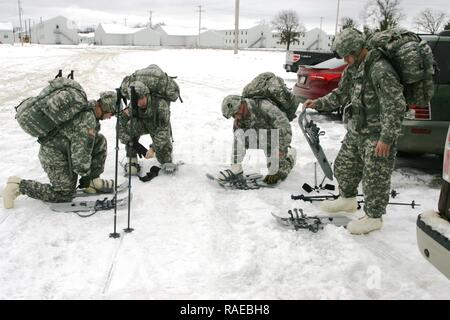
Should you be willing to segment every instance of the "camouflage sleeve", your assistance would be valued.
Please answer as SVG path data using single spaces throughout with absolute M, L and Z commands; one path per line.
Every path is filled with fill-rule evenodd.
M 403 94 L 403 87 L 400 83 L 397 74 L 391 65 L 384 60 L 380 60 L 374 65 L 372 73 L 372 82 L 379 101 L 380 109 L 380 115 L 381 131 L 380 140 L 390 145 L 396 141 L 401 131 L 401 125 L 406 108 L 406 103 Z
M 261 111 L 265 114 L 267 118 L 270 122 L 269 124 L 272 128 L 279 129 L 279 150 L 282 151 L 287 151 L 287 150 L 291 143 L 292 137 L 292 131 L 291 126 L 289 120 L 283 112 L 277 107 L 269 103 L 264 103 L 264 101 L 261 105 Z
M 343 73 L 340 81 L 338 87 L 325 96 L 317 99 L 316 103 L 317 107 L 316 110 L 321 111 L 333 111 L 346 104 L 347 104 L 347 101 L 350 101 L 350 88 L 351 80 L 350 73 L 347 68 Z
M 88 176 L 90 173 L 92 151 L 97 133 L 96 128 L 97 123 L 94 115 L 90 110 L 82 113 L 74 120 L 73 128 L 70 140 L 71 140 L 71 156 L 73 171 L 80 176 Z
M 146 132 L 143 124 L 144 119 L 136 118 L 132 119 L 124 113 L 122 113 L 119 120 L 119 138 L 121 143 L 126 144 L 134 137 L 139 137 Z
M 158 103 L 158 112 L 156 132 L 152 139 L 154 144 L 156 144 L 159 148 L 163 148 L 166 146 L 171 144 L 171 138 L 170 115 L 170 110 L 169 103 L 163 99 L 160 99 Z

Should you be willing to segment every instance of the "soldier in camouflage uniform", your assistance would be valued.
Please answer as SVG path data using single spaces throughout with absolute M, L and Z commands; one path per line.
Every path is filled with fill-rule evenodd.
M 364 36 L 357 30 L 350 28 L 342 31 L 334 40 L 333 47 L 337 54 L 348 63 L 338 87 L 326 96 L 315 100 L 307 100 L 304 104 L 304 108 L 314 108 L 320 111 L 327 111 L 335 109 L 342 105 L 347 105 L 348 116 L 347 133 L 334 164 L 334 173 L 338 181 L 341 196 L 338 200 L 324 202 L 322 208 L 329 212 L 337 212 L 341 211 L 354 212 L 357 208 L 357 202 L 356 198 L 358 185 L 361 181 L 365 198 L 365 216 L 348 224 L 347 229 L 353 234 L 364 234 L 382 228 L 382 215 L 386 213 L 386 208 L 389 198 L 390 182 L 396 154 L 396 143 L 401 130 L 401 125 L 406 106 L 403 94 L 403 89 L 398 76 L 391 64 L 382 55 L 378 50 L 370 50 L 366 48 Z
M 131 108 L 124 109 L 123 115 L 120 119 L 120 141 L 126 145 L 126 153 L 128 158 L 131 158 L 131 175 L 138 175 L 140 169 L 137 159 L 137 155 L 143 156 L 147 159 L 154 157 L 162 164 L 161 169 L 168 173 L 173 173 L 176 169 L 176 165 L 172 163 L 172 144 L 169 102 L 164 99 L 151 96 L 148 87 L 140 81 L 131 82 L 129 87 L 134 86 L 138 99 L 138 114 L 136 118 L 131 118 Z M 139 138 L 145 134 L 150 134 L 152 139 L 152 143 L 148 150 L 138 142 Z M 128 171 L 129 160 L 124 168 Z
M 233 128 L 234 134 L 232 164 L 229 170 L 235 175 L 244 173 L 241 165 L 246 153 L 246 149 L 252 148 L 263 149 L 266 155 L 269 173 L 264 179 L 264 182 L 268 184 L 275 184 L 285 179 L 295 164 L 296 158 L 295 149 L 290 147 L 292 136 L 292 130 L 287 116 L 275 105 L 264 99 L 245 99 L 240 96 L 234 95 L 230 95 L 224 98 L 222 105 L 222 112 L 224 117 L 228 119 L 233 116 L 234 120 Z M 226 180 L 229 175 L 226 170 L 219 174 L 218 179 Z M 278 139 L 272 139 L 271 135 L 278 133 Z M 254 134 L 247 135 L 248 130 L 253 130 Z
M 27 180 L 16 177 L 10 177 L 3 192 L 4 208 L 13 208 L 15 198 L 21 194 L 48 202 L 66 202 L 72 200 L 76 189 L 78 176 L 80 176 L 78 187 L 89 193 L 106 192 L 113 190 L 114 180 L 100 180 L 99 176 L 103 173 L 107 150 L 107 142 L 105 137 L 99 133 L 100 127 L 99 120 L 108 119 L 115 113 L 116 93 L 110 91 L 101 93 L 99 100 L 89 100 L 87 110 L 81 112 L 71 120 L 70 124 L 65 126 L 54 135 L 39 140 L 40 144 L 39 157 L 42 167 L 49 177 L 50 183 L 42 183 L 32 180 Z

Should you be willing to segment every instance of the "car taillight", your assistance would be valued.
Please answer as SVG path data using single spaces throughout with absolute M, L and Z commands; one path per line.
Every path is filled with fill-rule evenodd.
M 450 128 L 449 126 L 445 148 L 444 154 L 443 171 L 443 179 L 450 183 Z
M 408 105 L 408 110 L 405 115 L 405 118 L 411 120 L 431 120 L 431 106 L 421 107 L 423 106 L 412 105 Z
M 310 79 L 317 79 L 327 81 L 331 81 L 337 79 L 341 76 L 341 74 L 331 73 L 311 73 L 309 76 Z
M 300 60 L 300 54 L 293 54 L 292 57 L 292 62 L 296 62 Z

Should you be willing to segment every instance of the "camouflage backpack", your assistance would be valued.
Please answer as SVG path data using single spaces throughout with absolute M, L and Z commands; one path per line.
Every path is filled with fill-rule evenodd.
M 244 88 L 242 94 L 243 98 L 260 99 L 267 99 L 277 106 L 280 110 L 284 112 L 291 122 L 296 117 L 295 113 L 298 107 L 298 101 L 296 101 L 295 97 L 287 87 L 281 78 L 270 72 L 266 72 L 261 74 L 260 74 L 248 84 Z
M 86 94 L 82 88 L 76 81 L 61 77 L 56 78 L 56 79 L 49 81 L 49 85 L 42 90 L 38 96 L 28 98 L 20 103 L 16 108 L 16 118 L 21 128 L 33 137 L 43 138 L 58 131 L 64 124 L 71 120 L 82 111 L 86 110 L 88 101 Z
M 129 84 L 135 81 L 140 81 L 144 83 L 149 89 L 151 95 L 155 96 L 174 102 L 175 102 L 179 97 L 181 101 L 179 86 L 174 80 L 177 77 L 170 77 L 156 65 L 153 64 L 145 68 L 135 71 L 133 74 L 124 78 L 121 85 L 121 94 L 130 100 L 128 89 Z
M 436 65 L 432 51 L 427 42 L 422 40 L 419 36 L 409 31 L 401 29 L 389 29 L 387 30 L 373 34 L 367 41 L 367 45 L 369 49 L 375 48 L 380 51 L 390 61 L 400 78 L 401 82 L 404 87 L 404 95 L 407 105 L 428 106 L 434 93 L 434 84 L 433 77 L 435 73 Z

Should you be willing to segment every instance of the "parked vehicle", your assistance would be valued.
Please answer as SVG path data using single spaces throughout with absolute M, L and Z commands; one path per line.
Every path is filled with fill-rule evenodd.
M 329 59 L 333 57 L 333 52 L 306 51 L 294 50 L 290 50 L 286 52 L 286 62 L 283 66 L 286 72 L 297 72 L 300 65 L 315 65 L 319 63 Z
M 416 230 L 418 247 L 423 256 L 450 280 L 450 126 L 449 126 L 445 148 L 443 168 L 443 175 L 444 181 L 441 190 L 438 206 L 439 213 L 432 210 L 423 213 L 418 216 Z
M 429 106 L 421 106 L 409 105 L 402 127 L 402 134 L 398 141 L 398 150 L 410 153 L 424 153 L 443 154 L 442 144 L 444 143 L 446 137 L 447 129 L 450 123 L 450 36 L 436 35 L 421 35 L 422 39 L 427 41 L 433 51 L 439 70 L 435 78 L 435 93 Z
M 449 33 L 445 31 L 438 35 L 419 35 L 422 39 L 427 41 L 433 52 L 439 71 L 435 77 L 435 92 L 433 97 L 429 106 L 423 106 L 409 105 L 402 126 L 402 133 L 398 141 L 398 151 L 406 153 L 429 153 L 441 155 L 443 153 L 442 144 L 445 140 L 447 129 L 450 123 L 450 37 Z M 321 64 L 316 65 L 313 67 L 303 66 L 298 70 L 297 82 L 293 89 L 293 93 L 301 97 L 304 102 L 307 99 L 314 99 L 327 94 L 336 87 L 340 79 L 342 72 L 345 68 L 340 69 L 335 60 L 331 59 Z M 312 73 L 319 71 L 327 76 L 322 79 L 321 76 L 312 78 L 308 75 Z M 327 66 L 329 61 L 329 68 L 321 68 L 321 66 Z
M 294 86 L 293 91 L 295 95 L 300 97 L 302 102 L 306 101 L 306 99 L 316 99 L 327 94 L 338 86 L 343 71 L 347 66 L 343 59 L 333 58 L 312 66 L 301 66 L 297 74 L 297 82 Z

